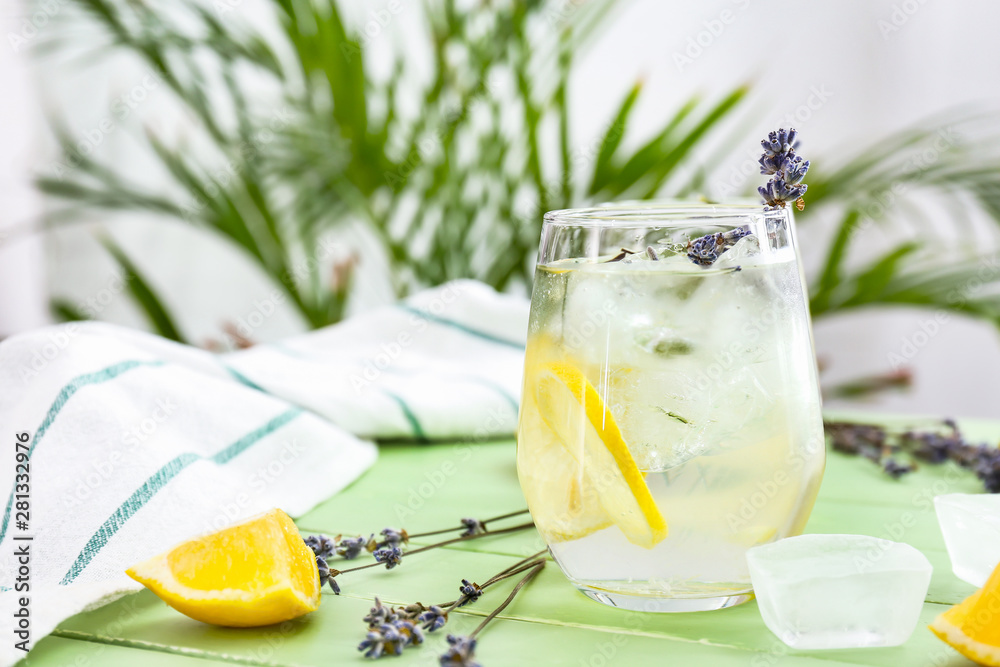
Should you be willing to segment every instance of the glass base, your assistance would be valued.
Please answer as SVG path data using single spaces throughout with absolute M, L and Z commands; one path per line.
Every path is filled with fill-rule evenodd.
M 635 611 L 659 613 L 675 613 L 709 611 L 733 607 L 749 601 L 755 597 L 752 591 L 722 596 L 700 597 L 658 597 L 639 595 L 630 595 L 577 585 L 578 590 L 591 599 L 606 605 Z

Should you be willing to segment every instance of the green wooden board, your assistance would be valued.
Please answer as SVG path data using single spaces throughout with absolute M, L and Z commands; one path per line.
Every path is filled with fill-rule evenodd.
M 947 467 L 924 467 L 916 473 L 893 482 L 866 461 L 830 453 L 822 488 L 806 532 L 867 534 L 909 543 L 926 553 L 935 569 L 920 625 L 904 647 L 823 651 L 792 651 L 765 628 L 755 602 L 720 611 L 689 614 L 641 614 L 602 606 L 580 595 L 551 563 L 482 635 L 477 656 L 486 667 L 510 665 L 589 665 L 638 664 L 792 666 L 883 665 L 972 666 L 924 628 L 936 615 L 974 590 L 953 576 L 930 498 L 940 493 L 980 491 L 977 480 Z M 326 591 L 319 611 L 295 622 L 262 629 L 226 629 L 204 625 L 176 613 L 147 591 L 67 620 L 31 654 L 31 665 L 76 664 L 67 657 L 109 648 L 90 664 L 118 664 L 139 653 L 152 665 L 189 663 L 193 657 L 247 665 L 300 665 L 359 664 L 366 661 L 356 649 L 366 630 L 362 618 L 376 595 L 391 603 L 438 602 L 455 597 L 460 578 L 482 580 L 524 556 L 545 548 L 535 531 L 484 539 L 414 556 L 392 571 L 376 568 L 341 576 L 342 597 Z M 488 517 L 524 507 L 514 465 L 513 441 L 466 444 L 382 445 L 379 463 L 353 485 L 297 520 L 303 532 L 366 534 L 389 524 L 418 532 L 456 525 L 460 516 Z M 453 614 L 447 629 L 452 633 L 468 633 L 510 590 L 502 584 L 490 589 L 480 601 Z M 399 664 L 432 665 L 446 645 L 443 633 L 435 633 L 422 648 L 408 649 Z M 1000 423 L 972 422 L 964 425 L 971 437 L 998 440 Z
M 134 667 L 138 665 L 145 667 L 212 667 L 213 663 L 224 666 L 225 662 L 214 661 L 198 651 L 195 655 L 185 655 L 182 649 L 172 649 L 165 652 L 155 648 L 151 650 L 143 650 L 87 639 L 77 640 L 56 636 L 49 636 L 42 639 L 19 665 L 26 667 L 51 667 L 57 665 L 63 667 Z

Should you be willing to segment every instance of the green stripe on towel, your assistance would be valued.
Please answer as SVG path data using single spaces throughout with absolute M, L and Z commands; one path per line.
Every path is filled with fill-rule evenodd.
M 460 377 L 467 382 L 478 384 L 490 388 L 496 393 L 500 395 L 508 402 L 512 409 L 516 418 L 519 411 L 519 404 L 516 398 L 503 387 L 501 385 L 486 378 L 470 375 L 464 375 Z
M 476 384 L 488 388 L 504 398 L 511 406 L 516 417 L 519 410 L 519 404 L 516 398 L 501 385 L 487 378 L 465 373 L 438 373 L 431 371 L 416 371 L 408 369 L 400 369 L 389 366 L 382 372 L 403 377 L 409 377 L 436 376 L 447 379 L 453 379 L 471 384 Z
M 81 573 L 106 545 L 113 535 L 158 492 L 170 481 L 191 464 L 199 460 L 207 460 L 219 465 L 224 465 L 254 444 L 303 413 L 302 409 L 294 408 L 279 415 L 257 429 L 251 432 L 212 456 L 206 457 L 191 453 L 182 454 L 170 461 L 154 474 L 122 504 L 90 539 L 60 582 L 63 586 L 69 584 Z
M 263 393 L 268 393 L 266 390 L 235 369 L 230 366 L 223 364 L 224 367 L 231 376 L 240 383 L 250 388 Z
M 381 392 L 395 401 L 399 406 L 404 416 L 410 425 L 415 439 L 421 442 L 429 442 L 420 423 L 415 414 L 406 402 L 397 394 L 383 388 L 379 388 Z
M 29 458 L 51 426 L 60 411 L 74 394 L 83 387 L 108 381 L 134 368 L 162 366 L 164 362 L 156 360 L 148 361 L 131 360 L 118 363 L 101 370 L 76 377 L 61 389 L 40 425 L 36 430 L 28 453 Z M 0 525 L 0 542 L 4 538 L 7 532 L 14 495 L 13 487 Z
M 456 321 L 440 317 L 406 304 L 397 304 L 399 308 L 405 311 L 418 316 L 426 320 L 464 332 L 478 338 L 521 350 L 525 350 L 525 344 L 518 341 L 512 341 L 471 327 Z

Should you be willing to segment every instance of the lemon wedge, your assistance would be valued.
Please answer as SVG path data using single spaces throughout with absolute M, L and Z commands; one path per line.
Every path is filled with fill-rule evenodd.
M 196 620 L 222 626 L 245 627 L 266 625 L 286 621 L 316 610 L 320 603 L 319 577 L 314 553 L 304 542 L 290 517 L 278 508 L 223 530 L 182 543 L 164 553 L 129 568 L 126 573 L 149 589 L 176 610 Z
M 939 638 L 976 663 L 991 667 L 1000 667 L 1000 565 L 998 565 L 983 588 L 937 617 L 929 627 Z
M 603 511 L 603 517 L 619 527 L 629 541 L 645 548 L 651 548 L 664 539 L 668 531 L 666 522 L 655 502 L 611 412 L 607 409 L 595 388 L 576 366 L 567 362 L 559 361 L 545 364 L 538 368 L 534 378 L 534 398 L 540 415 L 582 472 L 579 482 L 584 488 L 580 495 L 591 498 Z

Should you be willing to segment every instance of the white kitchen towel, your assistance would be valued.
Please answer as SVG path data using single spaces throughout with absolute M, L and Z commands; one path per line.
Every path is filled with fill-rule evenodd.
M 185 539 L 220 528 L 275 506 L 299 516 L 355 479 L 376 460 L 376 447 L 362 438 L 481 438 L 514 432 L 528 306 L 523 299 L 499 295 L 484 285 L 460 280 L 310 334 L 221 356 L 139 332 L 101 323 L 63 325 L 13 337 L 0 344 L 0 433 L 7 451 L 0 468 L 0 610 L 6 629 L 0 647 L 0 665 L 11 665 L 25 655 L 16 647 L 20 608 L 27 606 L 30 648 L 63 619 L 139 589 L 123 569 Z
M 277 344 L 256 346 L 226 357 L 230 370 L 245 381 L 321 415 L 353 433 L 363 436 L 386 438 L 440 439 L 513 433 L 516 420 L 529 304 L 522 298 L 500 294 L 476 281 L 454 281 L 391 306 Z

